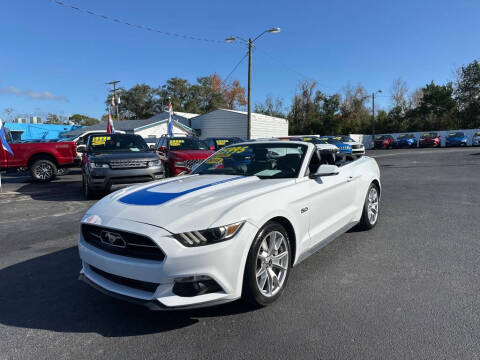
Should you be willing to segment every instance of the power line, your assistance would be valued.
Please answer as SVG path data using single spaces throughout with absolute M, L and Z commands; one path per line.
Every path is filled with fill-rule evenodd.
M 259 51 L 268 57 L 272 60 L 275 61 L 287 69 L 295 73 L 301 77 L 307 79 L 315 80 L 321 87 L 329 89 L 335 92 L 339 92 L 338 89 L 333 88 L 324 84 L 320 82 L 312 76 L 308 76 L 302 73 L 289 65 L 288 65 L 279 59 L 275 57 L 271 54 L 262 49 L 255 48 Z
M 223 81 L 225 84 L 227 81 L 230 77 L 235 71 L 238 67 L 248 55 L 248 53 L 246 53 L 242 58 L 234 67 L 230 73 L 228 75 Z
M 224 40 L 216 40 L 204 38 L 197 37 L 181 34 L 159 30 L 151 27 L 143 25 L 135 24 L 122 20 L 105 15 L 97 13 L 93 11 L 68 4 L 58 0 L 50 0 L 55 4 L 73 9 L 73 10 L 101 18 L 105 20 L 112 21 L 121 24 L 129 26 L 133 28 L 137 28 L 139 29 L 157 33 L 167 36 L 182 38 L 188 40 L 192 40 L 213 43 L 224 43 Z

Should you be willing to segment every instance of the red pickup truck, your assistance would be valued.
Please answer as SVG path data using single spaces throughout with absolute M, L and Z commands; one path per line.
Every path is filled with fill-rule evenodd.
M 190 173 L 195 165 L 199 164 L 215 152 L 213 146 L 208 146 L 207 144 L 195 137 L 172 137 L 162 136 L 157 143 L 156 148 L 165 169 L 165 176 L 168 177 L 176 176 L 182 173 Z
M 40 182 L 47 182 L 52 180 L 56 177 L 58 170 L 77 165 L 76 156 L 76 143 L 71 141 L 63 142 L 28 142 L 22 143 L 8 142 L 14 154 L 14 157 L 0 146 L 0 170 L 6 170 L 9 172 L 24 168 L 31 170 L 32 180 Z

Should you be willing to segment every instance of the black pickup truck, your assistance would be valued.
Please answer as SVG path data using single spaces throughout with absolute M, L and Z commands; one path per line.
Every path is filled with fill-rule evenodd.
M 87 141 L 86 150 L 82 157 L 82 178 L 84 195 L 88 198 L 92 198 L 101 193 L 109 192 L 113 184 L 128 184 L 152 181 L 164 178 L 165 174 L 164 168 L 158 155 L 152 152 L 141 136 L 128 134 L 96 134 L 89 137 Z

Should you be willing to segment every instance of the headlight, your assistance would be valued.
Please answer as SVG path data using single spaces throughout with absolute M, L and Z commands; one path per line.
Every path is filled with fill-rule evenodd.
M 241 221 L 236 223 L 219 227 L 203 230 L 181 233 L 172 236 L 177 240 L 183 245 L 188 247 L 192 247 L 208 245 L 228 240 L 234 237 L 241 228 L 245 221 Z
M 108 163 L 96 162 L 90 162 L 90 166 L 93 168 L 109 168 L 109 164 Z
M 149 167 L 160 166 L 161 166 L 161 160 L 155 160 L 153 161 L 149 161 L 148 164 Z

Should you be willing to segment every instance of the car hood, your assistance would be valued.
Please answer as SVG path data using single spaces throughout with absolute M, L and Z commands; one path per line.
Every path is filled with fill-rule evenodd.
M 184 160 L 197 159 L 205 159 L 207 158 L 215 152 L 211 150 L 172 150 L 171 149 L 170 154 L 177 158 L 186 159 Z
M 224 219 L 230 223 L 248 219 L 248 213 L 244 214 L 242 218 L 228 219 L 228 212 L 233 209 L 240 203 L 256 198 L 264 194 L 294 183 L 296 179 L 268 179 L 262 180 L 255 176 L 205 175 L 189 175 L 127 188 L 113 193 L 96 203 L 86 214 L 91 215 L 96 215 L 100 217 L 111 218 L 113 213 L 118 218 L 154 225 L 173 233 L 206 229 L 217 222 Z
M 118 160 L 141 160 L 150 161 L 159 159 L 157 155 L 151 152 L 127 152 L 123 153 L 114 153 L 94 154 L 90 154 L 88 158 L 103 162 L 108 162 Z

